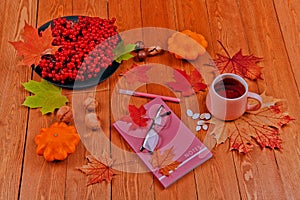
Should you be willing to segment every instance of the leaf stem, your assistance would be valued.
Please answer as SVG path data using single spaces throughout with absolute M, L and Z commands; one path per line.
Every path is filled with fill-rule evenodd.
M 231 58 L 230 54 L 229 53 L 225 47 L 220 40 L 217 40 L 217 41 L 221 46 L 225 52 L 228 57 Z

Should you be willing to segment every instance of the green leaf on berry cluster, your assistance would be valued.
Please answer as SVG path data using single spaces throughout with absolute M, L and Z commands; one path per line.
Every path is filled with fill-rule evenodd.
M 134 57 L 131 53 L 135 48 L 136 45 L 134 44 L 127 44 L 126 46 L 122 40 L 121 43 L 120 41 L 114 50 L 113 49 L 114 56 L 114 60 L 119 63 L 120 63 L 124 60 L 129 60 L 130 58 Z
M 67 97 L 61 94 L 62 90 L 62 89 L 53 85 L 45 80 L 42 79 L 41 82 L 39 82 L 31 80 L 29 82 L 23 83 L 24 88 L 28 91 L 34 94 L 33 96 L 28 96 L 22 105 L 26 106 L 30 108 L 41 108 L 40 111 L 41 111 L 43 115 L 49 113 L 54 112 L 54 110 L 61 107 L 65 105 L 68 101 Z

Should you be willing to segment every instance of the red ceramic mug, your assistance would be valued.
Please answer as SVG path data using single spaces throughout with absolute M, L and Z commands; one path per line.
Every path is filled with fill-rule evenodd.
M 241 116 L 247 111 L 254 111 L 260 109 L 262 104 L 262 99 L 260 95 L 252 92 L 248 92 L 248 85 L 246 81 L 241 77 L 235 74 L 230 73 L 226 73 L 217 76 L 213 81 L 210 87 L 208 94 L 206 98 L 206 105 L 211 114 L 215 117 L 219 119 L 228 121 L 237 119 Z M 258 102 L 255 104 L 249 104 L 248 101 L 249 98 L 254 99 Z

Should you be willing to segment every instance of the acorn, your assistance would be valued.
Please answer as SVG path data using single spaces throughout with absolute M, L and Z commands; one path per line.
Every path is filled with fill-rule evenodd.
M 147 54 L 145 50 L 140 50 L 137 54 L 136 56 L 137 60 L 141 62 L 145 60 L 147 58 Z
M 141 50 L 144 50 L 145 46 L 143 41 L 137 41 L 135 44 L 135 52 L 137 52 Z

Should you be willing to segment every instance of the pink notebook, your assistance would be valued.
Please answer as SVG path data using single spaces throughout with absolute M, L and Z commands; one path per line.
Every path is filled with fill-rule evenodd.
M 127 142 L 163 186 L 165 188 L 167 187 L 198 166 L 213 156 L 212 154 L 208 149 L 185 125 L 170 109 L 159 97 L 144 105 L 146 112 L 146 117 L 149 118 L 146 127 L 139 127 L 135 129 L 130 128 L 132 124 L 126 120 L 118 120 L 113 125 L 121 135 Z

